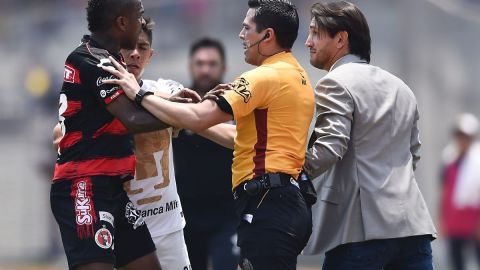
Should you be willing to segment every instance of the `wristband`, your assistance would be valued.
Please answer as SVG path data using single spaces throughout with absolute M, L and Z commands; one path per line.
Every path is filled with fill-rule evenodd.
M 137 106 L 142 107 L 141 103 L 144 97 L 149 95 L 153 95 L 154 93 L 155 92 L 145 90 L 141 88 L 137 93 L 135 97 L 135 102 Z

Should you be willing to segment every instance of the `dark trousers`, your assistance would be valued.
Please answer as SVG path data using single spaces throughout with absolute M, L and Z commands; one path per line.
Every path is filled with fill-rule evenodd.
M 344 244 L 326 252 L 323 270 L 394 270 L 433 270 L 431 242 L 432 237 L 426 236 L 416 236 L 401 238 L 386 239 Z
M 471 237 L 467 237 L 463 238 L 453 237 L 448 239 L 449 251 L 451 261 L 453 270 L 465 270 L 465 265 L 466 259 L 465 254 L 468 250 L 469 247 L 474 247 L 477 261 L 478 262 L 478 266 L 480 269 L 480 242 L 475 240 L 473 236 Z
M 192 269 L 199 270 L 208 270 L 208 260 L 211 260 L 213 270 L 236 270 L 238 265 L 239 257 L 238 247 L 236 245 L 236 233 L 237 221 L 233 220 L 222 224 L 218 224 L 217 230 L 210 230 L 196 226 L 189 225 L 188 221 L 184 230 L 184 234 Z
M 303 197 L 298 188 L 292 184 L 287 186 L 271 189 L 254 196 L 249 196 L 245 194 L 236 200 L 237 213 L 242 217 L 238 229 L 238 245 L 240 248 L 241 256 L 239 265 L 243 270 L 259 269 L 292 270 L 296 269 L 297 257 L 305 246 L 311 234 L 312 228 L 311 209 L 307 206 Z

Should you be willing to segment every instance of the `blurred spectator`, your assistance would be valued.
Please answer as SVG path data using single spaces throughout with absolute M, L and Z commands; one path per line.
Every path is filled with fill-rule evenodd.
M 471 114 L 465 113 L 458 117 L 454 127 L 453 140 L 444 150 L 442 154 L 443 164 L 443 173 L 442 177 L 443 191 L 441 205 L 441 230 L 443 234 L 447 239 L 451 263 L 454 270 L 464 270 L 467 259 L 466 255 L 469 248 L 474 246 L 476 257 L 480 267 L 480 185 L 480 143 L 476 141 L 476 137 L 479 131 L 479 123 L 476 117 Z
M 234 203 L 231 190 L 231 170 L 233 154 L 232 150 L 225 148 L 198 135 L 189 130 L 182 130 L 173 142 L 174 155 L 178 190 L 187 222 L 184 232 L 192 268 L 196 270 L 206 270 L 209 258 L 214 270 L 237 270 L 239 252 L 236 246 L 236 234 L 237 220 L 234 209 Z M 192 79 L 192 88 L 202 96 L 222 81 L 225 71 L 225 52 L 222 44 L 215 40 L 206 38 L 196 41 L 190 48 L 190 72 Z

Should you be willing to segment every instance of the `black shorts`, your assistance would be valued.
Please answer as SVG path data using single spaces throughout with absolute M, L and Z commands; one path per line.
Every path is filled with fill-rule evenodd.
M 64 247 L 70 270 L 81 264 L 99 262 L 112 263 L 118 268 L 154 251 L 155 247 L 148 229 L 139 212 L 130 201 L 122 186 L 122 182 L 119 177 L 101 176 L 93 176 L 59 181 L 52 184 L 50 196 L 52 212 L 59 226 Z
M 306 203 L 299 189 L 293 185 L 289 185 L 283 187 L 273 188 L 254 196 L 243 195 L 236 200 L 237 213 L 241 215 L 241 220 L 238 229 L 238 238 L 237 243 L 241 251 L 241 256 L 239 264 L 242 270 L 261 269 L 290 270 L 296 269 L 297 257 L 300 253 L 307 243 L 312 231 L 312 227 L 311 208 Z

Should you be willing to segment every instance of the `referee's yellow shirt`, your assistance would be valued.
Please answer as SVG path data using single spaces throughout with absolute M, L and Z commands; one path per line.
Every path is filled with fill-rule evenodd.
M 234 83 L 234 91 L 228 91 L 224 97 L 231 107 L 236 121 L 237 135 L 235 139 L 234 156 L 232 168 L 232 187 L 234 188 L 244 181 L 248 180 L 266 173 L 285 173 L 297 178 L 304 163 L 308 131 L 314 112 L 314 93 L 307 74 L 290 52 L 282 52 L 266 59 L 260 66 L 241 75 Z

